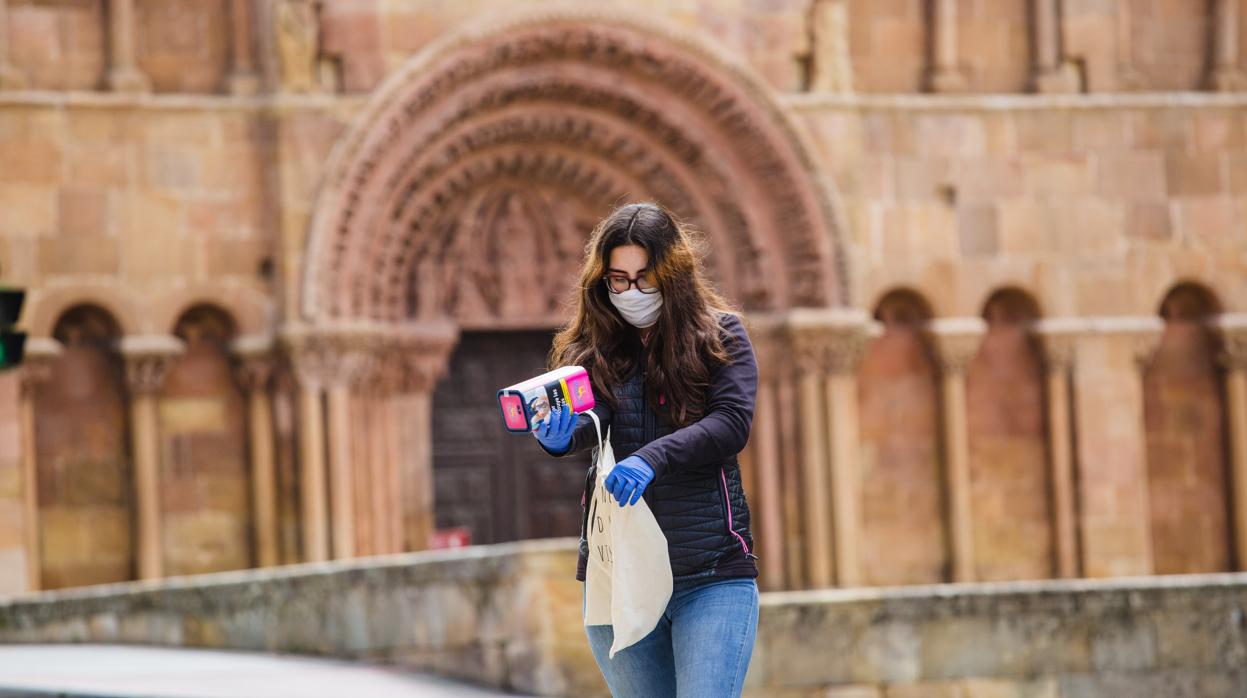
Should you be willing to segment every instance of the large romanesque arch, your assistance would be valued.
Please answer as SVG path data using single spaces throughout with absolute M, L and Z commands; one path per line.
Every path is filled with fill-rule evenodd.
M 596 10 L 530 14 L 461 32 L 429 47 L 385 84 L 333 152 L 313 216 L 302 288 L 302 315 L 313 323 L 349 319 L 391 322 L 447 317 L 467 326 L 494 326 L 498 322 L 556 325 L 561 292 L 573 280 L 590 227 L 616 203 L 648 197 L 663 202 L 705 232 L 709 243 L 708 268 L 725 292 L 751 310 L 846 304 L 847 290 L 840 230 L 810 153 L 797 131 L 756 78 L 702 40 L 646 21 Z

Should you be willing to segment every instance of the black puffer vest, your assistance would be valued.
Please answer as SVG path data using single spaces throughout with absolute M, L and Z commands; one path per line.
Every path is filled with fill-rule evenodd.
M 710 577 L 757 577 L 750 525 L 750 512 L 742 484 L 738 458 L 734 455 L 722 462 L 674 469 L 651 483 L 642 494 L 666 537 L 676 588 L 693 585 Z M 610 438 L 616 460 L 622 460 L 650 442 L 674 431 L 676 427 L 649 406 L 645 393 L 644 365 L 623 384 L 614 390 L 618 403 L 610 421 Z M 587 505 L 583 513 L 577 578 L 583 581 L 588 557 L 586 530 L 588 514 Z M 592 464 L 587 474 L 582 505 L 591 501 L 596 483 L 598 449 L 595 442 L 592 451 Z M 603 439 L 608 425 L 603 423 Z

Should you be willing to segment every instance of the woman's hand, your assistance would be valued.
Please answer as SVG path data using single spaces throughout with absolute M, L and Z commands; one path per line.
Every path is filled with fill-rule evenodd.
M 560 454 L 566 451 L 570 447 L 577 420 L 573 413 L 570 404 L 565 404 L 559 412 L 552 412 L 546 419 L 538 421 L 532 433 L 540 443 L 553 453 Z
M 606 479 L 605 486 L 621 506 L 634 505 L 641 497 L 646 488 L 654 478 L 654 472 L 651 466 L 641 457 L 633 455 L 618 462 Z

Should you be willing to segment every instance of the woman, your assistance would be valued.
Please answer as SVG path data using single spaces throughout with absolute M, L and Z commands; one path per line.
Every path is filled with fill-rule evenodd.
M 737 456 L 749 439 L 757 381 L 756 359 L 741 319 L 703 278 L 698 253 L 689 231 L 661 206 L 640 202 L 616 209 L 593 231 L 582 270 L 574 320 L 556 336 L 550 358 L 551 367 L 581 364 L 589 372 L 603 431 L 609 423 L 617 465 L 604 484 L 621 505 L 633 505 L 643 497 L 667 538 L 675 588 L 666 611 L 652 634 L 609 659 L 613 637 L 610 625 L 586 627 L 593 654 L 614 697 L 719 697 L 740 695 L 754 644 L 758 611 L 757 568 Z M 568 408 L 537 424 L 533 434 L 550 455 L 566 456 L 597 448 L 597 433 L 588 414 L 572 416 Z M 588 551 L 583 520 L 577 578 L 584 582 Z M 582 504 L 592 500 L 596 465 L 588 471 Z

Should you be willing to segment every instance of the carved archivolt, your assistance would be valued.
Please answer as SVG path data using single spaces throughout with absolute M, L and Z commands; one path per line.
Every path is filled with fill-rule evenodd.
M 303 313 L 309 320 L 356 317 L 388 321 L 445 316 L 473 322 L 554 312 L 557 298 L 542 291 L 517 306 L 511 269 L 576 267 L 590 226 L 616 203 L 646 198 L 661 201 L 704 232 L 712 244 L 708 267 L 722 288 L 751 309 L 833 305 L 847 301 L 839 234 L 807 149 L 769 94 L 741 69 L 698 41 L 663 28 L 611 13 L 591 11 L 532 15 L 450 37 L 429 48 L 385 85 L 333 154 L 314 215 L 303 292 Z

